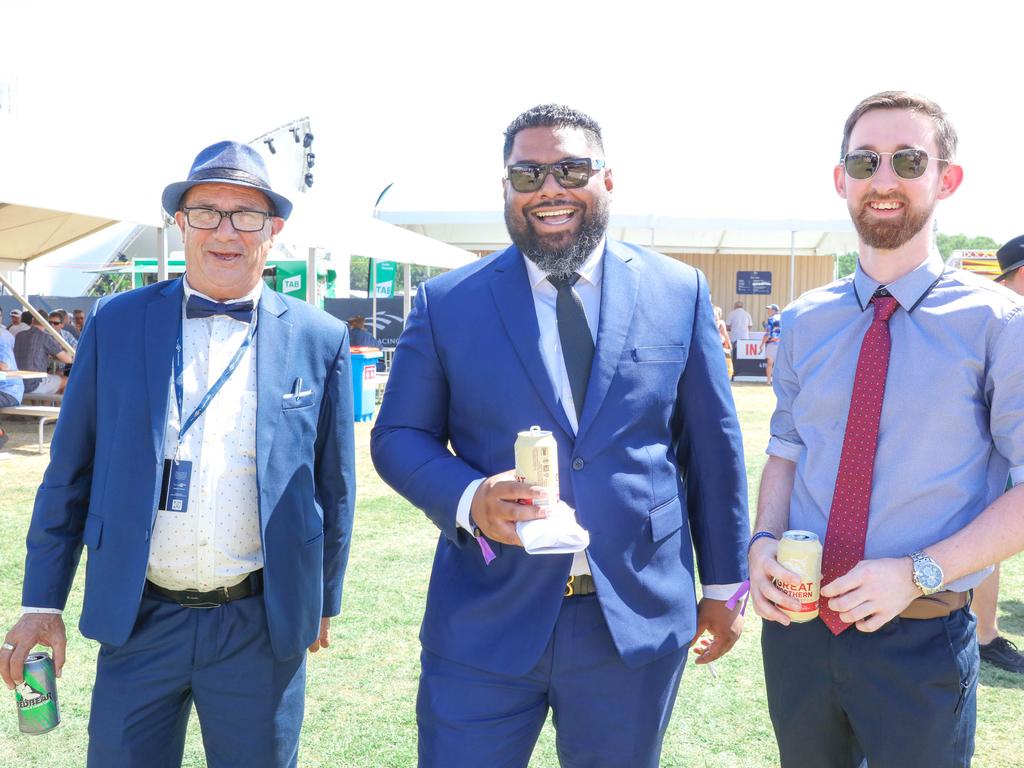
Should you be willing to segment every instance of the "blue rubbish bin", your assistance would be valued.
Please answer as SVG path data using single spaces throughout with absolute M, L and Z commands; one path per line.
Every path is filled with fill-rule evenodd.
M 374 416 L 377 379 L 376 378 L 376 361 L 384 355 L 379 349 L 371 347 L 351 347 L 351 362 L 354 402 L 354 419 L 358 422 L 371 420 Z

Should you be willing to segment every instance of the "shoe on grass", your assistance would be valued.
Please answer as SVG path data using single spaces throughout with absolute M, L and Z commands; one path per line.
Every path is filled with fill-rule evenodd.
M 992 642 L 983 645 L 979 644 L 980 659 L 1004 670 L 1024 675 L 1024 656 L 1018 650 L 1014 643 L 1001 636 L 997 636 Z

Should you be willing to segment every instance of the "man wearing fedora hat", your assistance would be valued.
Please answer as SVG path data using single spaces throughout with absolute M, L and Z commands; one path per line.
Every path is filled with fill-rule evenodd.
M 66 639 L 62 615 L 83 545 L 90 548 L 80 631 L 101 643 L 93 693 L 88 760 L 89 766 L 175 766 L 181 763 L 187 719 L 195 702 L 209 766 L 294 766 L 303 712 L 305 652 L 328 646 L 329 617 L 339 614 L 354 504 L 353 420 L 348 335 L 344 325 L 316 309 L 265 288 L 261 277 L 268 253 L 291 211 L 292 203 L 271 188 L 263 160 L 247 145 L 224 141 L 202 150 L 185 181 L 167 186 L 161 203 L 182 230 L 186 263 L 185 277 L 103 299 L 84 330 L 28 534 L 22 617 L 0 645 L 0 674 L 9 688 L 22 681 L 24 658 L 37 642 L 51 646 L 58 675 L 64 662 Z

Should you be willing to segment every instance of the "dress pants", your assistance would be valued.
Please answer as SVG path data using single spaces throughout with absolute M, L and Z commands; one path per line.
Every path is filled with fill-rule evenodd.
M 762 647 L 769 708 L 783 768 L 856 768 L 866 756 L 869 768 L 957 768 L 969 766 L 974 747 L 979 660 L 974 617 L 967 606 L 945 617 L 925 620 L 896 618 L 872 634 L 852 627 L 835 637 L 820 619 L 784 627 L 774 622 L 763 623 Z
M 538 664 L 521 678 L 496 674 L 438 656 L 424 648 L 421 656 L 422 670 L 417 705 L 419 737 L 419 765 L 423 768 L 525 768 L 548 712 L 552 708 L 559 762 L 566 768 L 658 768 L 663 736 L 671 715 L 686 657 L 685 646 L 635 670 L 624 665 L 614 645 L 595 595 L 565 598 L 552 636 Z
M 247 768 L 283 768 L 296 765 L 304 704 L 305 654 L 280 662 L 271 652 L 263 598 L 254 596 L 209 609 L 187 608 L 163 599 L 144 596 L 132 635 L 122 647 L 102 646 L 98 658 L 89 729 L 88 765 L 92 768 L 176 768 L 181 765 L 187 721 L 194 701 L 199 720 L 208 767 L 243 766 Z

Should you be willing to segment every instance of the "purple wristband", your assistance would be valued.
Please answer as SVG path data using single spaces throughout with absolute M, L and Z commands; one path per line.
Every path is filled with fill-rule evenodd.
M 778 542 L 778 537 L 774 534 L 768 531 L 759 531 L 752 536 L 748 544 L 747 552 L 749 556 L 750 549 L 752 546 L 758 539 L 768 537 Z

